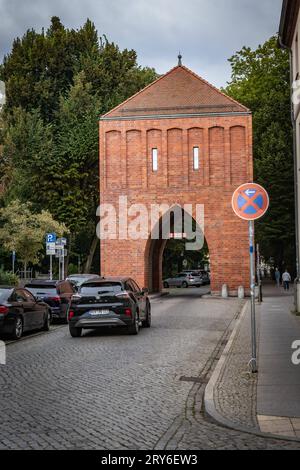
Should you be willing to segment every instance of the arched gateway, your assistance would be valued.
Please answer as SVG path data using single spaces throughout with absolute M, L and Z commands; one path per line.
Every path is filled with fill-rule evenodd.
M 210 252 L 212 292 L 219 293 L 223 284 L 228 284 L 231 292 L 235 293 L 240 285 L 249 287 L 249 272 L 248 227 L 246 222 L 237 218 L 231 208 L 232 193 L 242 183 L 252 181 L 253 176 L 252 153 L 252 116 L 249 110 L 225 95 L 182 65 L 179 65 L 100 119 L 100 198 L 102 204 L 113 204 L 118 215 L 121 196 L 121 218 L 125 217 L 125 200 L 129 207 L 133 204 L 143 204 L 151 214 L 152 205 L 181 206 L 192 205 L 194 217 L 196 205 L 204 206 L 204 233 Z M 142 227 L 147 231 L 141 239 L 127 239 L 124 221 L 120 235 L 118 226 L 114 238 L 101 240 L 101 275 L 130 275 L 142 285 L 154 291 L 160 290 L 162 286 L 162 255 L 166 240 L 160 238 L 155 240 L 151 239 L 151 224 Z

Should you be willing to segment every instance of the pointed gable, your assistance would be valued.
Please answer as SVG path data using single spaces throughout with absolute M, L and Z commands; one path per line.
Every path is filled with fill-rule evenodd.
M 102 119 L 134 118 L 152 116 L 190 115 L 213 114 L 250 113 L 250 111 L 244 106 L 229 97 L 184 66 L 179 65 L 142 90 L 132 97 L 103 116 Z

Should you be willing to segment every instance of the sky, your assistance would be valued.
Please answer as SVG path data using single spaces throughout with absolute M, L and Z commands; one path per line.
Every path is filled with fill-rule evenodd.
M 225 86 L 230 77 L 231 69 L 227 59 L 245 45 L 255 48 L 277 32 L 279 27 L 282 0 L 73 0 L 0 0 L 0 61 L 10 51 L 13 39 L 24 34 L 29 27 L 40 31 L 42 27 L 48 28 L 51 16 L 59 16 L 66 27 L 78 29 L 88 17 L 94 22 L 100 35 L 104 34 L 122 48 L 135 49 L 138 54 L 139 65 L 154 67 L 161 75 L 177 64 L 178 51 L 182 52 L 183 64 L 190 68 L 218 87 Z

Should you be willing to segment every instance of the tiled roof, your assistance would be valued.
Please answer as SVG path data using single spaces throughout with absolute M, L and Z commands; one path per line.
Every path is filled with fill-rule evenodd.
M 137 117 L 157 115 L 180 115 L 216 113 L 241 113 L 250 112 L 247 108 L 229 97 L 190 70 L 184 66 L 177 66 L 129 99 L 103 116 L 103 118 L 120 118 Z

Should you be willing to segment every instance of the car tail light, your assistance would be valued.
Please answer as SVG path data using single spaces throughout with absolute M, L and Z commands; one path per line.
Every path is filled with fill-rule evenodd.
M 9 313 L 9 308 L 5 306 L 0 306 L 0 315 L 5 315 Z
M 131 308 L 126 308 L 125 311 L 125 315 L 129 317 L 132 317 L 132 312 Z
M 74 318 L 75 314 L 73 310 L 70 310 L 68 315 L 68 319 L 70 320 Z
M 56 302 L 60 302 L 61 300 L 59 296 L 53 296 L 55 297 L 51 297 L 48 299 Z

